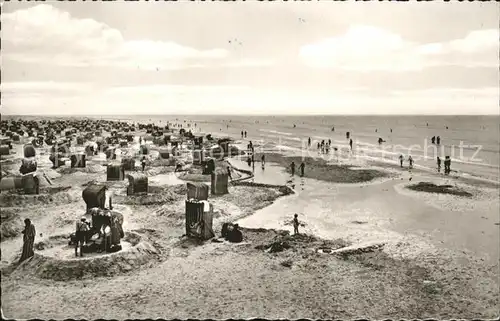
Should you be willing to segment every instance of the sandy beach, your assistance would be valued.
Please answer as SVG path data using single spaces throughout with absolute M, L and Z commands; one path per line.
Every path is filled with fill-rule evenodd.
M 232 178 L 226 195 L 212 195 L 208 198 L 214 209 L 213 228 L 217 238 L 200 243 L 185 238 L 186 182 L 203 182 L 210 185 L 210 176 L 203 175 L 201 168 L 189 163 L 191 140 L 185 139 L 179 156 L 186 168 L 180 172 L 160 159 L 158 150 L 165 148 L 147 140 L 150 151 L 145 172 L 149 182 L 148 194 L 126 195 L 127 181 L 106 181 L 105 154 L 89 157 L 85 168 L 71 168 L 68 164 L 53 170 L 44 149 L 37 148 L 38 172 L 42 177 L 39 195 L 24 195 L 18 191 L 2 191 L 2 239 L 1 246 L 2 286 L 2 309 L 6 318 L 84 318 L 88 319 L 165 318 L 321 318 L 351 318 L 366 315 L 375 318 L 492 318 L 497 316 L 499 262 L 499 217 L 498 186 L 488 181 L 469 180 L 418 170 L 408 171 L 390 163 L 379 164 L 362 161 L 337 163 L 319 158 L 301 158 L 295 151 L 261 151 L 255 154 L 256 163 L 250 166 L 246 162 L 246 146 L 250 140 L 235 136 L 231 145 L 242 153 L 217 162 L 218 168 L 232 167 Z M 66 244 L 75 223 L 86 211 L 81 192 L 91 183 L 107 184 L 107 201 L 112 194 L 114 210 L 123 214 L 126 235 L 122 242 L 122 250 L 116 253 L 74 257 L 73 248 Z M 30 218 L 36 227 L 35 256 L 17 266 L 23 242 L 21 232 L 24 218 Z M 2 160 L 2 177 L 14 175 L 20 165 L 24 144 L 31 140 L 26 136 L 13 145 L 13 152 Z M 129 173 L 140 173 L 139 139 L 147 136 L 146 131 L 136 130 L 132 143 L 120 151 L 117 160 L 131 155 L 136 159 L 136 169 Z M 243 243 L 216 241 L 225 222 L 237 223 L 242 227 Z M 306 164 L 303 178 L 298 169 L 292 177 L 289 166 L 291 161 Z M 292 219 L 295 212 L 300 222 L 299 235 L 293 235 Z M 260 164 L 261 152 L 266 156 L 265 167 Z M 76 144 L 75 151 L 84 149 Z M 426 192 L 433 187 L 437 192 Z

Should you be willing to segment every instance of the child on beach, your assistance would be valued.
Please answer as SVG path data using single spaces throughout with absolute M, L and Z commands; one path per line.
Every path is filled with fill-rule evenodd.
M 299 227 L 298 214 L 295 214 L 294 216 L 293 223 L 294 231 L 294 235 L 295 235 L 299 234 L 298 227 Z

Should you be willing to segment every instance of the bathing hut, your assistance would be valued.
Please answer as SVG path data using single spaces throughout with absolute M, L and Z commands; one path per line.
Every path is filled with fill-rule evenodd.
M 135 159 L 132 157 L 123 157 L 121 161 L 121 163 L 124 168 L 124 170 L 132 171 L 135 170 Z
M 212 174 L 212 173 L 215 169 L 215 160 L 211 158 L 204 162 L 203 172 L 202 173 L 203 175 L 207 175 Z
M 228 186 L 229 178 L 227 170 L 221 169 L 217 169 L 211 173 L 211 194 L 214 195 L 220 195 L 227 194 L 228 192 Z
M 122 164 L 118 163 L 111 163 L 107 165 L 107 181 L 119 181 L 124 180 L 125 176 L 125 172 L 124 167 Z
M 164 150 L 159 150 L 159 152 L 160 158 L 165 159 L 169 159 L 170 155 L 170 152 L 168 150 L 162 149 Z
M 148 178 L 146 175 L 140 174 L 128 174 L 127 177 L 129 181 L 129 185 L 127 188 L 127 195 L 131 195 L 141 193 L 147 193 L 148 191 Z
M 185 201 L 186 211 L 186 236 L 196 238 L 203 240 L 207 240 L 215 236 L 212 228 L 213 218 L 213 206 L 207 201 L 187 200 Z
M 203 143 L 203 136 L 197 136 L 199 137 L 194 137 L 193 142 L 196 150 L 197 149 L 201 148 L 201 147 Z
M 125 148 L 128 147 L 128 142 L 125 140 L 121 140 L 119 143 L 119 144 L 121 148 Z
M 18 134 L 13 134 L 12 139 L 14 142 L 19 142 L 20 140 L 20 135 Z
M 36 172 L 37 168 L 37 163 L 35 159 L 28 159 L 24 158 L 23 160 L 22 158 L 22 162 L 21 166 L 19 170 L 22 175 L 27 174 L 32 172 Z
M 207 184 L 203 183 L 193 183 L 189 182 L 188 184 L 187 182 L 187 199 L 206 200 L 208 200 L 209 194 L 209 188 Z
M 0 156 L 2 156 L 9 155 L 10 153 L 10 149 L 8 145 L 4 145 L 0 146 Z
M 24 155 L 25 158 L 34 157 L 36 156 L 36 152 L 34 146 L 31 144 L 26 144 L 23 149 Z
M 204 151 L 202 150 L 196 150 L 196 149 L 192 151 L 193 163 L 193 164 L 198 165 L 202 165 L 204 161 Z
M 71 161 L 71 167 L 74 168 L 85 168 L 86 166 L 86 154 L 80 153 L 79 154 L 75 154 L 71 155 L 70 159 Z
M 141 145 L 140 148 L 140 154 L 143 155 L 147 155 L 149 151 L 148 147 L 145 145 Z
M 22 177 L 21 175 L 17 175 L 15 176 L 11 176 L 3 177 L 0 181 L 0 189 L 1 191 L 14 190 L 21 189 L 23 186 Z
M 58 168 L 65 165 L 65 162 L 61 159 L 65 156 L 61 154 L 52 154 L 49 156 L 49 160 L 53 163 L 53 169 Z
M 87 206 L 87 211 L 92 208 L 98 208 L 103 209 L 105 208 L 106 194 L 106 185 L 100 185 L 94 184 L 85 188 L 82 193 L 82 197 L 85 202 Z

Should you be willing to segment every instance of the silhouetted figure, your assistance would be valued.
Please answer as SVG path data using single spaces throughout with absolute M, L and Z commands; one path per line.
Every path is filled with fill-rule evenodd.
M 353 147 L 353 141 L 354 140 L 350 139 L 349 143 L 351 151 L 352 151 Z
M 291 166 L 290 164 L 291 171 L 291 175 L 294 176 L 295 172 L 295 164 L 292 160 Z
M 437 168 L 439 174 L 441 167 L 441 160 L 439 156 L 437 158 Z
M 23 231 L 22 230 L 23 238 L 23 246 L 22 253 L 20 258 L 19 263 L 23 262 L 25 260 L 34 256 L 34 251 L 33 249 L 36 232 L 35 226 L 32 224 L 30 219 L 25 219 L 24 222 L 25 223 L 25 227 Z
M 294 216 L 293 223 L 294 231 L 294 235 L 300 234 L 299 233 L 298 227 L 299 228 L 298 214 L 295 214 Z
M 247 163 L 249 167 L 251 166 L 252 162 L 251 158 L 249 156 L 247 159 Z
M 241 131 L 241 138 L 244 138 L 244 133 L 245 132 Z
M 431 139 L 431 143 L 434 144 L 435 144 L 436 138 L 434 135 Z
M 439 145 L 440 145 L 440 140 L 441 142 L 440 136 L 437 136 L 436 140 L 436 144 Z
M 403 155 L 400 155 L 399 158 L 400 163 L 400 167 L 403 168 L 403 165 L 404 159 Z
M 410 155 L 408 159 L 409 163 L 409 168 L 412 169 L 413 167 L 413 159 Z
M 328 140 L 328 144 L 330 147 L 331 143 L 331 139 Z
M 231 170 L 230 166 L 227 166 L 227 171 L 229 179 L 232 180 L 232 177 Z
M 311 145 L 311 139 L 309 136 L 308 141 L 308 147 L 312 146 Z
M 346 139 L 350 139 L 350 132 L 346 132 Z
M 393 131 L 391 127 L 390 131 L 392 134 Z
M 142 169 L 143 173 L 145 170 L 146 162 L 146 158 L 144 155 L 141 162 Z
M 265 155 L 262 155 L 261 157 L 261 161 L 263 168 L 265 164 Z
M 334 132 L 335 131 L 335 127 L 332 127 L 331 131 Z
M 445 156 L 444 167 L 445 174 L 448 175 L 451 171 L 451 161 L 450 156 Z
M 84 246 L 86 239 L 85 239 L 87 234 L 89 230 L 89 225 L 86 221 L 86 217 L 82 217 L 80 221 L 76 223 L 76 228 L 75 239 L 76 237 L 75 246 L 75 256 L 78 256 L 78 248 L 80 251 L 80 256 L 83 257 L 83 253 L 82 248 Z
M 304 173 L 305 165 L 303 161 L 299 166 L 299 168 L 301 172 L 301 177 L 305 176 L 304 175 Z
M 243 237 L 241 231 L 239 230 L 239 226 L 238 224 L 234 224 L 233 229 L 228 232 L 227 236 L 227 240 L 232 243 L 239 243 L 243 241 Z
M 247 138 L 247 133 L 248 132 L 244 131 L 244 137 Z

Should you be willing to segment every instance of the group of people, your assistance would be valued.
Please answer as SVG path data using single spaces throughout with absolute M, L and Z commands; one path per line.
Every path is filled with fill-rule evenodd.
M 441 140 L 440 137 L 441 136 L 433 136 L 431 139 L 431 143 L 433 144 L 440 145 Z
M 411 168 L 412 170 L 414 161 L 411 155 L 408 158 L 409 166 L 410 170 Z M 404 156 L 402 154 L 399 156 L 400 166 L 402 168 L 403 168 Z
M 445 156 L 444 165 L 444 174 L 447 175 L 451 172 L 451 160 L 450 156 Z M 437 160 L 437 169 L 439 173 L 441 169 L 441 162 L 442 162 L 440 157 L 438 155 Z
M 241 138 L 246 138 L 247 136 L 247 132 L 245 131 L 241 131 Z
M 303 161 L 299 166 L 300 172 L 300 176 L 302 177 L 304 176 L 305 168 L 305 164 Z M 291 161 L 293 162 L 290 164 L 291 175 L 294 176 L 295 174 L 295 166 L 296 168 L 295 162 Z

